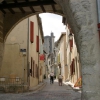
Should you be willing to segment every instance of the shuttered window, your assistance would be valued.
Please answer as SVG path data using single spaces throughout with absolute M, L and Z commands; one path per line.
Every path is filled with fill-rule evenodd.
M 35 69 L 36 78 L 38 78 L 38 68 L 37 63 L 35 67 L 36 71 Z
M 99 42 L 100 40 L 100 22 L 98 25 L 98 30 L 99 32 L 98 31 L 99 35 Z
M 33 62 L 33 77 L 35 77 L 34 72 L 34 59 Z
M 71 40 L 70 41 L 70 52 L 72 52 L 73 43 L 73 39 Z
M 33 61 L 32 63 L 33 60 L 31 56 L 31 66 L 30 73 L 32 77 L 32 67 L 33 63 L 32 65 Z
M 36 36 L 36 51 L 39 52 L 39 36 Z
M 30 42 L 33 43 L 34 41 L 34 22 L 30 21 Z
M 75 72 L 75 62 L 73 58 L 72 64 L 70 66 L 70 72 L 72 76 Z

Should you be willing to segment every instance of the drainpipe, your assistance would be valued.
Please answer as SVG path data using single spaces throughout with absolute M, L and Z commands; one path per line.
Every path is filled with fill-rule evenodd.
M 39 50 L 38 53 L 38 85 L 39 83 L 39 74 L 40 76 L 39 72 L 40 68 L 39 70 Z M 38 23 L 38 37 L 39 35 L 39 21 Z M 39 19 L 38 18 L 38 20 L 39 20 Z
M 28 20 L 28 27 L 27 40 L 27 77 L 28 87 L 30 85 L 30 81 L 29 70 L 29 17 Z
M 100 39 L 100 0 L 97 0 L 97 8 L 98 20 L 98 25 L 99 37 L 99 41 Z

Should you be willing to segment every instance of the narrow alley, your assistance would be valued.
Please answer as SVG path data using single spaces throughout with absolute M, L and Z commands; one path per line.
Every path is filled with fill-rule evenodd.
M 81 100 L 81 91 L 75 91 L 69 86 L 65 84 L 62 85 L 64 86 L 59 86 L 57 80 L 54 81 L 54 84 L 50 84 L 49 81 L 49 79 L 46 80 L 46 85 L 42 90 L 38 90 L 33 92 L 23 93 L 15 94 L 11 93 L 3 94 L 4 93 L 0 94 L 0 100 Z

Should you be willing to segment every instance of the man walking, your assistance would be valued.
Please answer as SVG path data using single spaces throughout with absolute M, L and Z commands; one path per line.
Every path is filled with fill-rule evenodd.
M 54 73 L 52 71 L 50 74 L 50 85 L 52 83 L 53 85 L 54 79 Z

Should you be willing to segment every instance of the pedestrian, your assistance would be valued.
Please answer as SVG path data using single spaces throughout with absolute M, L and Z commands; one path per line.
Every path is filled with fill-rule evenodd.
M 60 73 L 58 77 L 59 85 L 60 86 L 62 86 L 63 77 Z
M 50 74 L 50 85 L 52 83 L 53 85 L 54 79 L 54 73 L 52 71 Z

